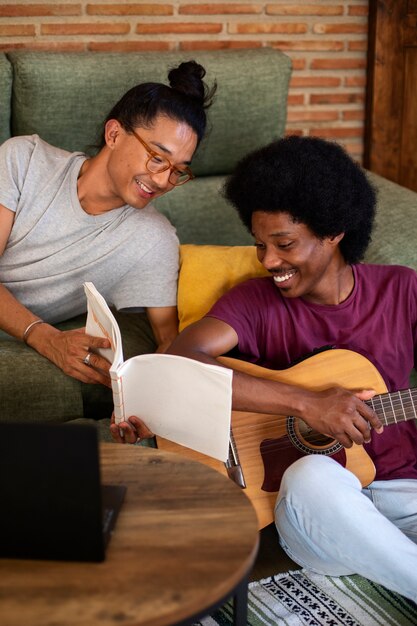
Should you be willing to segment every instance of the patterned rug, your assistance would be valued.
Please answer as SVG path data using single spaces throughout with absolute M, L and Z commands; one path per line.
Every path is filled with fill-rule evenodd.
M 417 605 L 411 601 L 357 575 L 337 578 L 308 573 L 303 569 L 267 578 L 249 585 L 248 617 L 248 626 L 412 626 L 417 626 Z M 228 603 L 210 617 L 204 619 L 197 625 L 206 626 L 231 626 L 233 622 L 232 604 Z

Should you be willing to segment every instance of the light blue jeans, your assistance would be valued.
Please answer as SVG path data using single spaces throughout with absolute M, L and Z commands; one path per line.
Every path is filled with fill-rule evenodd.
M 337 576 L 357 573 L 417 602 L 417 480 L 374 481 L 364 490 L 356 476 L 331 458 L 320 455 L 310 455 L 296 461 L 285 471 L 275 509 L 275 520 L 282 546 L 289 556 L 301 566 L 322 574 Z

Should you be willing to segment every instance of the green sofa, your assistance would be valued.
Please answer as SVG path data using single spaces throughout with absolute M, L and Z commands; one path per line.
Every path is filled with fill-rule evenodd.
M 224 178 L 244 154 L 284 134 L 286 122 L 286 106 L 291 67 L 289 58 L 276 49 L 258 49 L 191 53 L 55 53 L 18 51 L 0 55 L 0 142 L 11 136 L 36 133 L 52 144 L 70 150 L 88 150 L 97 143 L 102 121 L 112 106 L 129 87 L 144 81 L 166 81 L 167 71 L 181 61 L 193 58 L 206 67 L 209 84 L 215 79 L 219 86 L 215 103 L 209 111 L 210 131 L 200 147 L 193 164 L 197 179 L 159 199 L 157 205 L 176 227 L 181 243 L 232 245 L 244 245 L 251 242 L 251 238 L 220 193 Z M 97 420 L 105 438 L 112 405 L 110 390 L 92 385 L 85 385 L 67 376 L 27 346 L 4 333 L 0 333 L 1 419 L 66 421 L 85 418 Z M 379 209 L 375 236 L 367 257 L 369 261 L 404 264 L 417 267 L 417 251 L 414 243 L 417 236 L 417 194 L 381 178 L 370 175 L 379 191 Z M 153 351 L 155 344 L 146 315 L 119 315 L 126 357 Z M 84 325 L 84 316 L 57 326 L 73 328 Z

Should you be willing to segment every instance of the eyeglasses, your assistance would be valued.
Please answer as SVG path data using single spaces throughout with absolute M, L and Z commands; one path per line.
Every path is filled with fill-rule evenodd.
M 171 163 L 167 158 L 152 150 L 148 144 L 141 138 L 137 132 L 132 129 L 131 132 L 134 136 L 142 145 L 148 154 L 148 158 L 146 162 L 146 167 L 149 172 L 154 173 L 160 173 L 170 169 L 169 181 L 172 185 L 177 186 L 183 185 L 195 177 L 189 167 L 181 169 Z

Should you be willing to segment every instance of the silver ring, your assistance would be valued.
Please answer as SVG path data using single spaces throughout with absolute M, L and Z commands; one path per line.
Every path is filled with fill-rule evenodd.
M 88 367 L 90 364 L 91 353 L 89 352 L 87 352 L 87 353 L 84 359 L 83 358 L 83 363 L 87 365 Z

